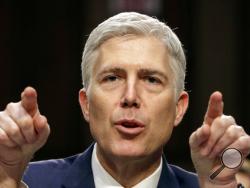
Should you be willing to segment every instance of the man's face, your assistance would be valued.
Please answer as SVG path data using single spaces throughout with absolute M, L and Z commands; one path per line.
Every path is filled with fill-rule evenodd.
M 98 50 L 98 58 L 92 70 L 92 77 L 87 91 L 81 90 L 79 100 L 86 120 L 89 121 L 91 133 L 98 144 L 99 149 L 110 156 L 139 158 L 157 154 L 161 154 L 163 146 L 169 139 L 174 126 L 178 124 L 186 110 L 188 100 L 188 96 L 186 92 L 182 92 L 177 100 L 173 80 L 173 74 L 169 66 L 170 58 L 164 44 L 154 37 L 146 37 L 130 35 L 121 37 L 112 38 L 102 44 Z

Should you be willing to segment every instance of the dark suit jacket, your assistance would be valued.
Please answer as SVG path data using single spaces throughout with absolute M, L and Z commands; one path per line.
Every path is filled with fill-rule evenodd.
M 91 166 L 91 159 L 93 148 L 92 144 L 86 151 L 82 153 L 65 159 L 49 160 L 31 163 L 25 173 L 23 179 L 26 184 L 31 188 L 95 188 L 93 176 Z M 195 174 L 185 171 L 178 167 L 168 164 L 164 159 L 163 163 L 163 167 L 162 171 L 158 185 L 158 188 L 199 188 L 197 177 Z

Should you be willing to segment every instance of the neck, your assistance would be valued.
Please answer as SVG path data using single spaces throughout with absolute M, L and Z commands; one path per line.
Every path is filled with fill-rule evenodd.
M 142 158 L 122 157 L 110 156 L 109 154 L 105 154 L 105 152 L 102 152 L 100 148 L 97 145 L 97 155 L 98 159 L 105 170 L 118 182 L 123 186 L 127 188 L 131 187 L 137 184 L 144 179 L 152 174 L 159 166 L 161 161 L 162 151 L 162 150 L 151 156 L 144 157 Z

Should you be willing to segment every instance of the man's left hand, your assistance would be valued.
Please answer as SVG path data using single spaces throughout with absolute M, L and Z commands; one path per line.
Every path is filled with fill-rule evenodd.
M 210 97 L 210 98 L 206 114 L 205 115 L 203 125 L 194 132 L 192 134 L 190 137 L 189 142 L 191 150 L 191 155 L 199 180 L 201 187 L 206 188 L 210 187 L 217 188 L 237 188 L 237 182 L 235 176 L 240 167 L 233 169 L 224 168 L 218 175 L 215 179 L 211 180 L 210 177 L 211 174 L 222 165 L 220 159 L 222 152 L 227 148 L 234 148 L 240 151 L 244 160 L 246 156 L 250 153 L 250 136 L 246 133 L 242 127 L 237 124 L 232 116 L 228 116 L 223 114 L 223 105 L 222 94 L 219 92 L 214 92 Z

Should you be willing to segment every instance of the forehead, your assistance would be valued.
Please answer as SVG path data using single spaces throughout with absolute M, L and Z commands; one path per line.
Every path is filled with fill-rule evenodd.
M 169 65 L 170 59 L 166 46 L 158 39 L 152 36 L 145 36 L 125 35 L 127 36 L 115 37 L 110 39 L 106 41 L 98 48 L 97 53 L 97 59 L 93 69 L 93 73 L 97 73 L 102 70 L 108 68 L 117 67 L 127 69 L 150 69 L 159 70 L 166 74 L 170 74 L 170 69 Z

